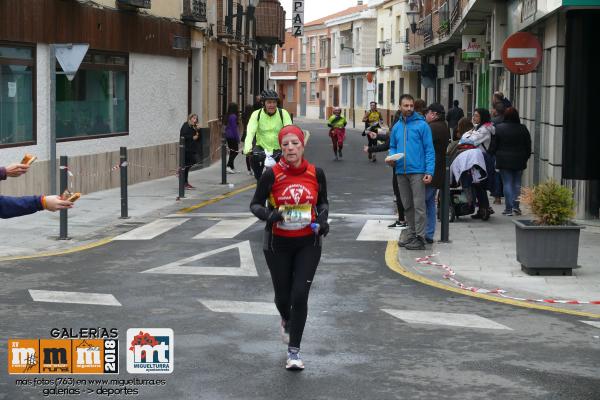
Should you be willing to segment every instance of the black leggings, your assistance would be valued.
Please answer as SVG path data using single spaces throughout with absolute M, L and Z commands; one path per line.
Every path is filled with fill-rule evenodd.
M 290 339 L 289 346 L 299 348 L 307 317 L 307 305 L 310 288 L 321 256 L 321 247 L 314 243 L 315 239 L 312 235 L 308 237 L 290 238 L 273 237 L 273 250 L 264 250 L 265 258 L 271 274 L 275 295 L 275 304 L 283 320 L 287 322 L 290 332 Z
M 239 142 L 235 139 L 226 139 L 227 141 L 227 145 L 229 149 L 229 159 L 227 165 L 229 167 L 234 170 L 234 161 L 238 154 Z

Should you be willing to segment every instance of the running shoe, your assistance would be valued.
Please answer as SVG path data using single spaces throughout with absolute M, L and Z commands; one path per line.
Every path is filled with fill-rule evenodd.
M 389 225 L 388 224 L 388 228 L 393 229 L 399 229 L 403 228 L 407 226 L 406 222 L 397 220 L 393 223 Z
M 521 212 L 520 208 L 513 208 L 513 214 L 517 216 L 523 215 L 522 214 L 522 210 Z
M 286 369 L 289 370 L 303 370 L 304 368 L 304 364 L 301 358 L 299 351 L 299 349 L 289 349 L 287 354 L 287 358 Z
M 289 323 L 282 319 L 280 325 L 280 332 L 281 338 L 284 344 L 289 344 L 290 338 L 290 334 L 288 324 Z
M 339 159 L 340 158 L 344 157 L 342 155 L 342 151 L 340 150 L 338 150 Z
M 226 170 L 226 172 L 230 174 L 234 174 L 238 172 L 234 169 L 230 167 L 227 167 Z
M 513 215 L 513 211 L 511 210 L 504 210 L 502 213 L 502 215 L 508 216 L 512 216 Z

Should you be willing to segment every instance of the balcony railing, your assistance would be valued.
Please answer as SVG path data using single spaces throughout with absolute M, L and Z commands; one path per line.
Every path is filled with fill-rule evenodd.
M 432 15 L 433 14 L 428 14 L 422 21 L 422 32 L 424 39 L 425 44 L 426 44 L 430 43 L 433 39 Z
M 272 72 L 296 72 L 297 70 L 297 63 L 276 63 L 271 65 L 270 70 Z
M 184 0 L 183 7 L 183 13 L 181 17 L 182 20 L 188 22 L 207 22 L 206 7 L 206 0 Z
M 351 51 L 342 50 L 340 53 L 340 57 L 339 64 L 341 66 L 345 66 L 352 65 L 353 63 L 353 59 L 354 53 Z

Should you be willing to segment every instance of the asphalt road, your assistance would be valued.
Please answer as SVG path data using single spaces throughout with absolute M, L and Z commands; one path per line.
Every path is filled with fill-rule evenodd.
M 270 278 L 262 253 L 262 224 L 254 223 L 231 238 L 193 238 L 222 221 L 241 221 L 250 204 L 250 191 L 184 215 L 165 219 L 183 223 L 150 240 L 116 241 L 88 251 L 56 257 L 0 263 L 0 358 L 10 361 L 8 338 L 50 338 L 51 328 L 115 328 L 119 330 L 120 375 L 71 375 L 77 379 L 165 379 L 166 385 L 120 385 L 87 381 L 65 387 L 80 389 L 81 394 L 55 394 L 48 397 L 77 398 L 108 398 L 96 392 L 101 387 L 114 390 L 116 398 L 169 399 L 474 399 L 495 397 L 509 399 L 600 399 L 600 341 L 597 328 L 581 323 L 577 317 L 493 303 L 422 285 L 402 277 L 388 268 L 384 256 L 388 242 L 356 240 L 368 219 L 378 221 L 377 215 L 393 215 L 391 172 L 381 161 L 369 163 L 362 151 L 363 139 L 357 131 L 349 131 L 343 161 L 334 161 L 329 139 L 321 126 L 311 123 L 302 124 L 313 132 L 307 147 L 307 159 L 326 170 L 331 213 L 351 215 L 333 217 L 309 301 L 309 315 L 301 348 L 307 369 L 299 374 L 284 370 L 286 346 L 280 342 L 277 316 L 268 314 L 273 295 Z M 169 328 L 174 331 L 173 374 L 128 374 L 126 331 L 131 328 Z M 34 301 L 29 290 L 39 290 L 111 294 L 120 305 L 97 305 Z M 17 385 L 16 379 L 53 378 L 49 375 L 9 375 L 4 367 L 0 387 L 0 399 L 40 399 L 51 386 Z M 254 266 L 241 270 L 240 256 L 249 246 Z M 227 267 L 230 275 L 199 275 L 199 271 L 207 266 L 217 272 Z M 185 259 L 230 245 L 238 246 L 193 260 Z M 115 391 L 124 386 L 137 389 L 138 395 Z M 216 303 L 234 308 L 226 312 L 213 311 Z M 483 327 L 462 323 L 474 317 Z M 260 311 L 245 313 L 253 305 Z M 210 216 L 206 213 L 228 214 L 223 216 Z

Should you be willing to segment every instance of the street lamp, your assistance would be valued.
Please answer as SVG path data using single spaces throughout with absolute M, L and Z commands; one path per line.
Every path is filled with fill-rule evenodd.
M 408 17 L 411 31 L 414 35 L 417 29 L 417 17 L 420 14 L 418 10 L 416 10 L 417 6 L 416 7 L 416 2 L 409 2 L 409 4 L 410 10 L 406 12 L 407 16 Z

